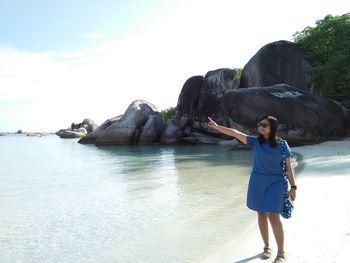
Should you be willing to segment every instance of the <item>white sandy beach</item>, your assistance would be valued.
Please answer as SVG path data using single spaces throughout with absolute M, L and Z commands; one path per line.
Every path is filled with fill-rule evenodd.
M 282 219 L 285 232 L 285 242 L 286 262 L 290 263 L 297 262 L 306 262 L 310 263 L 325 262 L 345 263 L 350 261 L 350 137 L 342 141 L 329 141 L 316 145 L 292 147 L 293 152 L 302 154 L 303 158 L 302 170 L 296 177 L 298 187 L 297 198 L 294 203 L 295 209 L 290 219 Z M 270 260 L 262 260 L 260 257 L 263 245 L 256 220 L 252 225 L 242 231 L 240 236 L 234 237 L 232 241 L 215 254 L 208 258 L 204 263 L 273 262 L 277 251 L 277 247 L 270 226 L 270 244 L 273 250 L 273 254 Z M 252 216 L 256 217 L 256 213 L 252 211 Z

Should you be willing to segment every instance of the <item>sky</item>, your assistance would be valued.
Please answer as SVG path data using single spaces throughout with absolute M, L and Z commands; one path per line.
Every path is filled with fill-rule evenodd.
M 185 81 L 193 75 L 205 75 L 208 71 L 220 68 L 242 68 L 261 47 L 271 42 L 281 40 L 291 40 L 295 31 L 300 31 L 328 15 L 339 15 L 350 12 L 350 0 L 296 0 L 292 1 L 274 0 L 217 0 L 213 1 L 199 0 L 64 0 L 57 1 L 44 0 L 0 0 L 0 132 L 33 131 L 54 132 L 62 128 L 68 128 L 72 122 L 80 122 L 85 118 L 90 118 L 100 125 L 107 119 L 122 114 L 135 99 L 148 100 L 160 110 L 176 106 L 178 97 Z

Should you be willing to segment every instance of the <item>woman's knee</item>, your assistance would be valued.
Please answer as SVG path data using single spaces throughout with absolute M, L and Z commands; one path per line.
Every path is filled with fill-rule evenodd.
M 279 213 L 267 213 L 267 216 L 271 224 L 276 225 L 282 227 L 282 222 L 281 222 Z

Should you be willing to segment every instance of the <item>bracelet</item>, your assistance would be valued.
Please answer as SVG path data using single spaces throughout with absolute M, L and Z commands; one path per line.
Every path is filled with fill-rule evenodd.
M 297 186 L 295 185 L 291 185 L 291 189 L 293 189 L 297 190 Z

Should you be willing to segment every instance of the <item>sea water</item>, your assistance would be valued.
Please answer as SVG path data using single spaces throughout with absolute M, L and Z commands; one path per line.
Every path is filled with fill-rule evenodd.
M 0 136 L 0 262 L 160 262 L 201 262 L 222 248 L 241 233 L 252 221 L 252 212 L 246 206 L 246 192 L 252 161 L 252 151 L 248 149 L 234 150 L 227 146 L 200 145 L 162 146 L 108 146 L 82 145 L 77 143 L 77 139 L 61 139 L 55 135 L 48 135 L 41 137 L 31 137 L 23 135 Z

